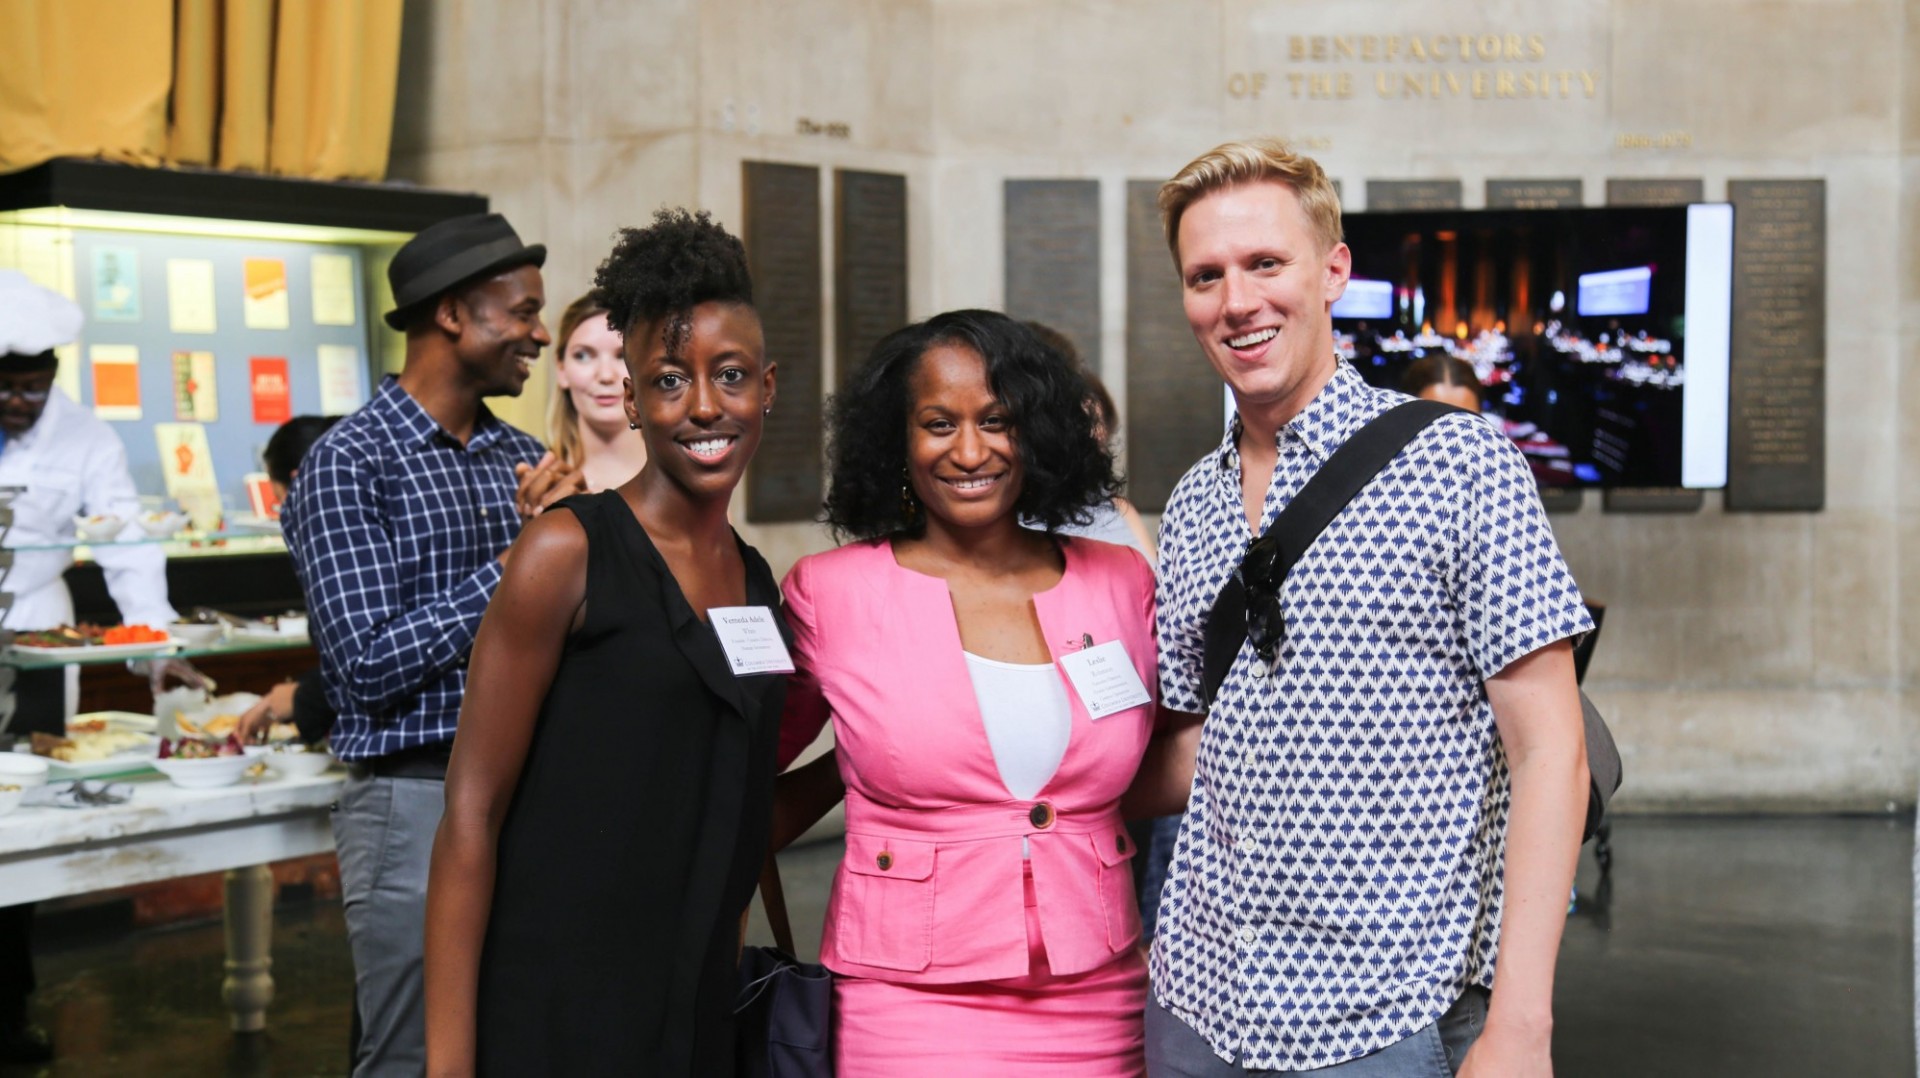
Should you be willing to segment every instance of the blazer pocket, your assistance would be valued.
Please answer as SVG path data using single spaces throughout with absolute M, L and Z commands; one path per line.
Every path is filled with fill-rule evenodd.
M 842 887 L 836 924 L 838 952 L 844 960 L 867 966 L 913 972 L 925 970 L 931 963 L 935 886 L 933 877 L 936 844 L 871 835 L 847 834 Z
M 1139 941 L 1142 929 L 1137 893 L 1131 863 L 1137 852 L 1134 841 L 1123 826 L 1116 825 L 1093 833 L 1092 838 L 1100 865 L 1098 886 L 1105 919 L 1110 949 L 1118 953 Z

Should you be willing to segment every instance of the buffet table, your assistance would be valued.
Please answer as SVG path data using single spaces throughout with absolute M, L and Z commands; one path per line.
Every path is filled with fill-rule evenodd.
M 0 819 L 0 907 L 215 871 L 225 871 L 226 976 L 221 989 L 236 1031 L 260 1031 L 273 993 L 270 955 L 273 889 L 268 863 L 325 852 L 333 848 L 329 811 L 344 781 L 338 767 L 313 778 L 284 778 L 273 774 L 214 789 L 183 789 L 156 773 L 112 779 L 133 788 L 132 800 L 118 805 L 70 809 L 25 805 Z

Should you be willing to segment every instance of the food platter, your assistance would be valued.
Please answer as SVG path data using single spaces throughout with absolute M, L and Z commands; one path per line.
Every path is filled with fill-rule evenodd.
M 102 658 L 143 656 L 173 650 L 183 646 L 184 642 L 144 625 L 104 627 L 85 623 L 75 626 L 63 626 L 55 629 L 23 631 L 16 634 L 11 647 L 14 652 L 23 656 L 81 661 Z M 158 638 L 112 643 L 106 642 L 123 633 Z
M 152 770 L 159 739 L 153 734 L 153 717 L 126 712 L 96 712 L 75 717 L 68 727 L 67 744 L 87 755 L 107 749 L 95 759 L 63 760 L 38 751 L 43 735 L 35 735 L 36 754 L 47 760 L 50 780 L 93 779 Z
M 173 650 L 182 646 L 180 641 L 170 638 L 166 641 L 121 644 L 38 646 L 16 642 L 12 647 L 13 652 L 21 655 L 42 658 L 69 658 L 77 661 L 96 658 L 145 656 Z

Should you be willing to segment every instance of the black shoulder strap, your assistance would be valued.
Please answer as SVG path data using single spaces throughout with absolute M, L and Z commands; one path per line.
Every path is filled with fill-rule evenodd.
M 1281 582 L 1330 522 L 1421 430 L 1445 414 L 1463 410 L 1436 401 L 1413 399 L 1395 407 L 1371 420 L 1339 447 L 1278 516 L 1270 528 L 1279 546 L 1276 576 Z M 1246 638 L 1246 596 L 1237 573 L 1231 574 L 1206 619 L 1204 632 L 1203 701 L 1209 707 Z

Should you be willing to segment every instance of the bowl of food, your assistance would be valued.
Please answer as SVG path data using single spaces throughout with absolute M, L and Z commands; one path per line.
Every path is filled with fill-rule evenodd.
M 286 744 L 270 746 L 264 757 L 269 766 L 289 778 L 313 777 L 325 771 L 335 760 L 323 745 L 310 746 L 295 742 Z
M 149 511 L 141 514 L 136 520 L 140 527 L 149 537 L 160 539 L 170 538 L 187 525 L 189 519 L 185 514 L 175 511 Z
M 200 648 L 207 647 L 219 642 L 225 636 L 225 626 L 217 623 L 187 622 L 173 622 L 166 628 L 170 637 L 190 647 Z
M 185 738 L 177 742 L 163 739 L 160 756 L 152 765 L 178 786 L 188 788 L 222 787 L 236 783 L 255 762 L 243 753 L 237 740 L 230 736 L 224 742 Z
M 113 514 L 95 514 L 87 516 L 75 516 L 74 521 L 76 532 L 81 539 L 90 542 L 106 542 L 114 540 L 123 530 L 126 521 Z
M 44 785 L 48 781 L 49 767 L 47 759 L 22 752 L 0 752 L 0 784 L 17 785 L 26 788 Z
M 25 794 L 25 788 L 17 783 L 8 783 L 0 782 L 0 816 L 4 816 L 10 813 L 19 806 Z

